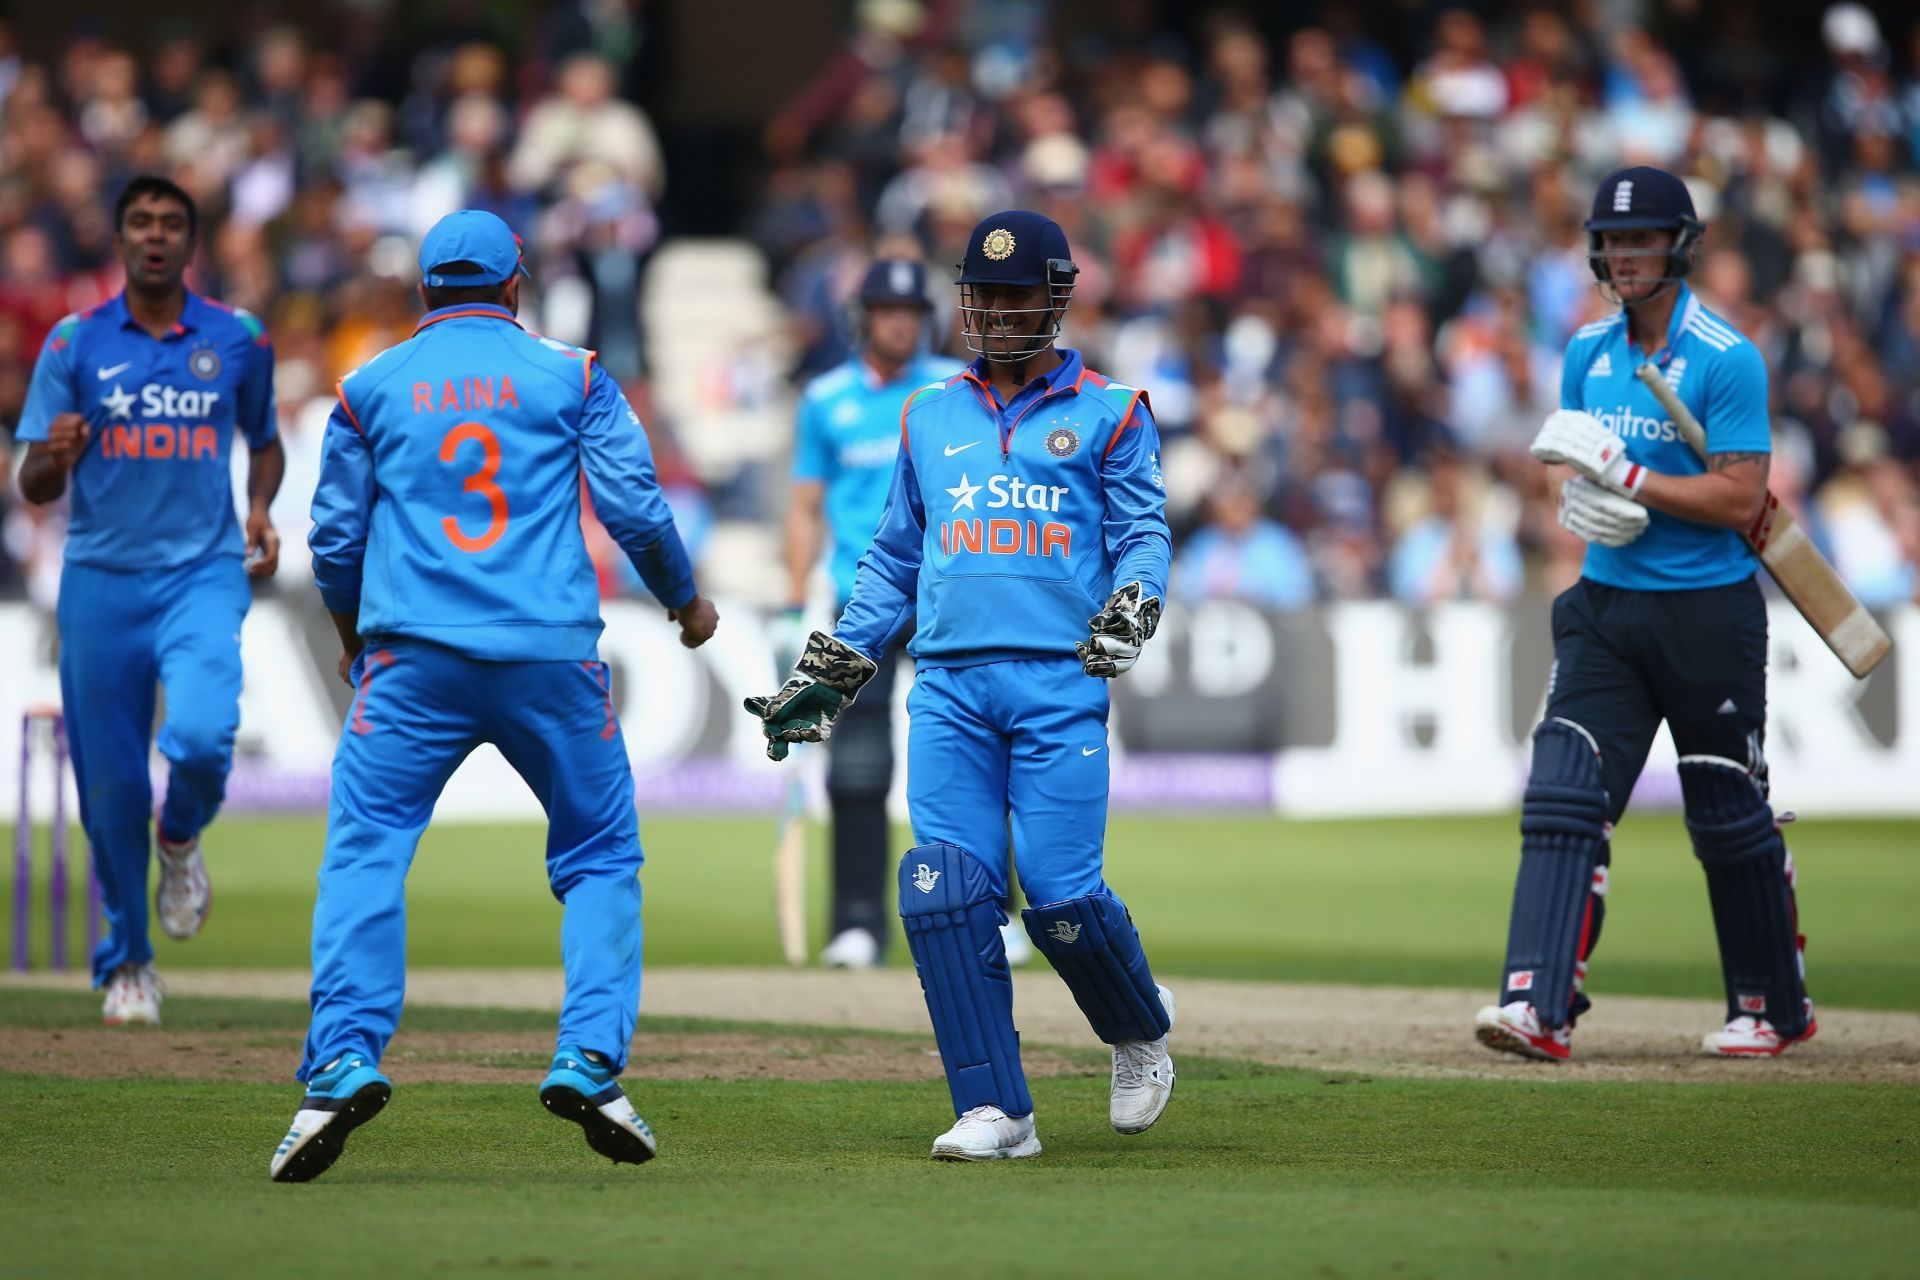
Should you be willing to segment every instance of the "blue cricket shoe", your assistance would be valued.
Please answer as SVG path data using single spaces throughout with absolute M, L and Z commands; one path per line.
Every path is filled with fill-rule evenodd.
M 551 1113 L 581 1126 L 591 1149 L 617 1163 L 642 1163 L 654 1157 L 658 1146 L 650 1128 L 635 1110 L 618 1083 L 616 1068 L 602 1055 L 564 1045 L 556 1053 L 548 1076 L 541 1086 L 540 1099 Z
M 309 1078 L 305 1097 L 289 1131 L 271 1159 L 270 1174 L 276 1182 L 306 1182 L 322 1174 L 338 1159 L 351 1132 L 377 1115 L 388 1102 L 392 1089 L 390 1080 L 361 1054 L 347 1054 L 335 1059 Z

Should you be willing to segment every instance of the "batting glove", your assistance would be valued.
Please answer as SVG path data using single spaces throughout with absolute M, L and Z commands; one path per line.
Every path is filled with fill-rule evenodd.
M 1649 512 L 1639 503 L 1608 490 L 1582 476 L 1575 475 L 1563 486 L 1560 494 L 1558 518 L 1562 526 L 1588 542 L 1610 547 L 1624 546 L 1638 538 L 1649 525 Z
M 1647 474 L 1644 468 L 1628 460 L 1624 441 L 1592 415 L 1582 411 L 1559 410 L 1548 416 L 1529 449 L 1533 457 L 1545 463 L 1564 463 L 1580 474 L 1614 492 L 1631 498 L 1636 496 Z
M 1158 596 L 1142 599 L 1142 585 L 1135 581 L 1115 590 L 1100 613 L 1089 620 L 1090 639 L 1075 646 L 1087 675 L 1110 679 L 1132 669 L 1144 644 L 1156 632 L 1162 609 Z
M 791 678 L 772 696 L 746 698 L 744 708 L 761 719 L 769 758 L 779 762 L 787 757 L 792 743 L 828 741 L 837 718 L 876 671 L 878 665 L 838 639 L 821 631 L 811 632 Z

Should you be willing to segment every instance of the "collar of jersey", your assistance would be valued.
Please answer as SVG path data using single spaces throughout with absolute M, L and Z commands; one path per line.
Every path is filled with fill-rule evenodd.
M 469 317 L 502 320 L 518 326 L 518 321 L 512 312 L 503 306 L 491 304 L 459 304 L 429 311 L 418 323 L 414 331 L 416 335 L 428 327 L 446 320 Z
M 184 291 L 185 297 L 182 311 L 171 330 L 169 336 L 178 336 L 198 329 L 206 303 L 189 289 Z M 147 332 L 132 315 L 126 299 L 126 293 L 124 289 L 107 303 L 107 314 L 112 317 L 119 328 L 132 328 L 143 333 Z
M 1694 294 L 1684 282 L 1676 284 L 1675 306 L 1670 318 L 1664 350 L 1670 356 L 1697 305 Z M 1623 324 L 1620 331 L 1628 346 L 1632 347 L 1631 325 Z M 1649 353 L 1641 352 L 1643 358 Z
M 1012 398 L 1016 401 L 1032 393 L 1043 396 L 1062 390 L 1078 391 L 1088 373 L 1077 349 L 1059 348 L 1061 363 L 1047 373 L 1030 381 Z M 977 393 L 990 403 L 997 403 L 997 399 L 989 381 L 983 376 L 986 366 L 985 357 L 978 357 L 960 374 L 975 386 Z

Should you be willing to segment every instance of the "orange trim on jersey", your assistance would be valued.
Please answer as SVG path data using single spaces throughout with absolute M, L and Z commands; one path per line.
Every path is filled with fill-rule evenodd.
M 900 420 L 900 426 L 902 447 L 908 449 L 910 455 L 907 415 L 912 405 L 919 395 L 928 388 L 923 387 L 909 395 L 903 405 Z
M 445 320 L 467 317 L 482 317 L 505 321 L 519 327 L 518 321 L 514 317 L 490 310 L 472 309 L 466 309 L 457 311 L 449 311 L 422 319 L 416 327 L 413 334 L 417 335 L 426 328 Z
M 345 394 L 343 381 L 336 381 L 336 393 L 341 406 L 354 429 L 364 437 L 365 435 L 364 429 L 358 420 Z
M 1114 451 L 1126 431 L 1137 424 L 1135 420 L 1135 409 L 1147 398 L 1144 388 L 1135 391 L 1128 403 L 1119 425 L 1102 454 L 1103 462 Z
M 592 364 L 598 352 L 583 349 L 583 400 L 590 394 Z

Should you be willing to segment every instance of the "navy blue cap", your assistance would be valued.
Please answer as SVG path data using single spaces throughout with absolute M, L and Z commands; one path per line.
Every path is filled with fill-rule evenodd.
M 1000 284 L 1033 285 L 1054 282 L 1062 276 L 1069 282 L 1075 273 L 1067 240 L 1058 223 L 1036 212 L 1015 210 L 996 213 L 978 223 L 969 239 L 957 284 Z
M 529 275 L 522 261 L 522 243 L 502 219 L 484 210 L 462 209 L 439 219 L 424 237 L 419 250 L 419 262 L 424 282 L 431 288 L 475 286 L 505 282 L 517 271 L 524 276 Z M 472 263 L 480 270 L 451 273 L 437 269 L 452 263 Z
M 1584 226 L 1587 231 L 1646 229 L 1678 229 L 1698 222 L 1691 196 L 1683 180 L 1674 174 L 1651 166 L 1636 166 L 1617 170 L 1602 179 L 1594 200 L 1590 217 Z
M 857 295 L 857 301 L 864 305 L 906 305 L 931 310 L 932 304 L 927 294 L 925 270 L 921 263 L 906 259 L 878 259 L 868 267 Z

